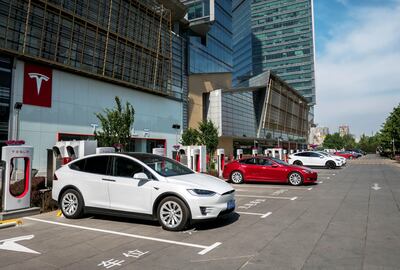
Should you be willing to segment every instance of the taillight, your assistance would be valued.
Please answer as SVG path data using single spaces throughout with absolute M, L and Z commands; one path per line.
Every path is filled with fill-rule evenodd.
M 54 172 L 53 180 L 58 180 L 58 179 L 55 173 Z

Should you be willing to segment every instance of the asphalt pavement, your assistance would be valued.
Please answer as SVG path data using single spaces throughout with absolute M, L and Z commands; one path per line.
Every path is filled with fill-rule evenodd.
M 97 216 L 89 216 L 76 220 L 70 220 L 57 216 L 56 211 L 22 219 L 23 225 L 0 230 L 0 269 L 180 269 L 365 269 L 400 269 L 400 166 L 374 155 L 369 155 L 358 160 L 350 161 L 345 168 L 333 170 L 319 169 L 319 184 L 297 187 L 285 185 L 259 184 L 235 185 L 237 198 L 236 212 L 221 220 L 196 225 L 185 232 L 166 232 L 156 223 L 128 219 Z

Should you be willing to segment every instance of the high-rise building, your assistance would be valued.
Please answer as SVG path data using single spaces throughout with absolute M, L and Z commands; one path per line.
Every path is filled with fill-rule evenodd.
M 234 0 L 232 9 L 233 17 L 233 52 L 234 57 L 233 70 L 233 85 L 237 85 L 251 77 L 267 70 L 271 70 L 306 98 L 310 106 L 315 104 L 316 98 L 315 89 L 314 60 L 315 55 L 314 50 L 313 11 L 313 0 Z
M 182 2 L 188 7 L 187 19 L 190 23 L 189 52 L 189 73 L 209 73 L 232 72 L 232 15 L 231 10 L 232 4 L 232 0 L 187 0 Z
M 349 125 L 348 127 L 348 125 L 341 125 L 343 126 L 339 126 L 339 133 L 341 137 L 342 137 L 346 135 L 350 135 Z

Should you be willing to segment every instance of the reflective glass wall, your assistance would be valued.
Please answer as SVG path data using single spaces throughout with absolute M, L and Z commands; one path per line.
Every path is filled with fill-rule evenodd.
M 210 0 L 213 2 L 215 18 L 214 22 L 209 22 L 210 26 L 210 29 L 204 37 L 194 35 L 189 38 L 189 69 L 190 73 L 203 73 L 226 72 L 232 72 L 232 23 L 231 8 L 232 0 Z M 189 15 L 191 14 L 189 9 Z

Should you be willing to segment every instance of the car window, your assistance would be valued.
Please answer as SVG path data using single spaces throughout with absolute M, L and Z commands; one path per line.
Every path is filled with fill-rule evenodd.
M 310 155 L 308 156 L 313 157 L 318 157 L 318 159 L 321 155 L 317 153 L 313 152 L 309 152 Z
M 270 160 L 266 159 L 259 159 L 259 160 L 258 164 L 264 166 L 271 166 L 272 164 L 272 162 Z
M 90 173 L 106 175 L 108 170 L 109 163 L 110 157 L 108 156 L 94 156 L 96 157 L 91 157 L 84 159 L 86 160 L 85 165 L 83 171 Z
M 253 165 L 256 165 L 257 164 L 257 160 L 255 158 L 251 158 L 244 161 L 245 164 Z
M 148 170 L 138 163 L 134 161 L 127 158 L 121 157 L 115 157 L 114 159 L 113 176 L 133 178 L 133 176 L 137 173 L 143 172 L 147 175 L 149 179 L 155 179 L 153 176 Z
M 83 171 L 85 166 L 86 160 L 87 159 L 83 159 L 78 161 L 72 163 L 72 164 L 69 165 L 70 169 L 79 171 Z
M 299 156 L 306 157 L 311 156 L 309 154 L 311 153 L 307 152 L 301 152 L 296 154 L 295 155 L 295 156 Z

